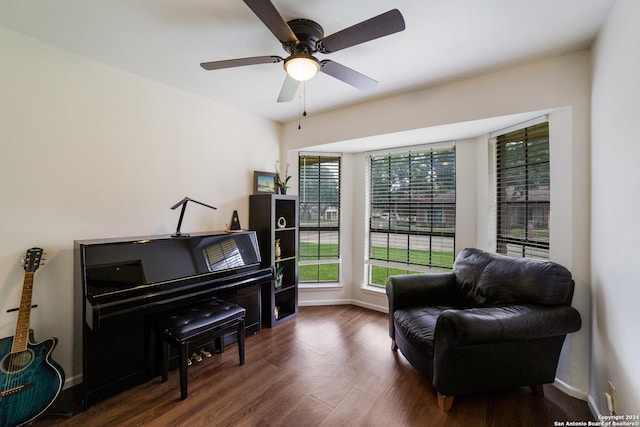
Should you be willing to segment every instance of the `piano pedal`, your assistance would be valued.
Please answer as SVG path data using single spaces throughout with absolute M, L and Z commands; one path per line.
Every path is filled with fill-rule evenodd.
M 203 347 L 200 351 L 201 356 L 208 358 L 212 356 L 212 354 L 204 349 Z

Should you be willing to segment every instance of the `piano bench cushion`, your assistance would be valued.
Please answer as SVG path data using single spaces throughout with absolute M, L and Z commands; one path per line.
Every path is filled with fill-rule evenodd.
M 245 309 L 237 305 L 216 298 L 208 302 L 189 307 L 173 312 L 167 314 L 160 319 L 158 323 L 158 328 L 163 332 L 166 337 L 170 337 L 179 342 L 187 341 L 200 335 L 214 332 L 217 330 L 225 329 L 233 325 L 237 325 L 238 321 L 245 317 L 246 311 Z

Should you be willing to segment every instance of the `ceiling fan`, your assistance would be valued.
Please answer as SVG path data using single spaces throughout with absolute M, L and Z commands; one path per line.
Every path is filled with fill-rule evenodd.
M 329 75 L 361 90 L 371 89 L 377 85 L 377 81 L 336 62 L 327 59 L 319 61 L 313 54 L 317 52 L 326 54 L 405 30 L 405 23 L 402 15 L 396 8 L 325 37 L 323 29 L 318 23 L 307 19 L 294 19 L 286 22 L 270 0 L 243 0 L 282 44 L 289 56 L 285 58 L 278 56 L 260 56 L 208 62 L 199 64 L 206 70 L 215 70 L 248 65 L 283 62 L 287 75 L 277 102 L 287 102 L 293 99 L 301 81 L 309 80 L 319 71 Z

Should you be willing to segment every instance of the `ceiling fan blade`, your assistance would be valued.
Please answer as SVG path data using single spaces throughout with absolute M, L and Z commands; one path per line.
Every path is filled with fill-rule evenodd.
M 334 52 L 359 44 L 405 30 L 405 23 L 402 15 L 399 10 L 394 9 L 382 14 L 361 22 L 324 38 L 318 43 L 317 50 L 323 53 L 329 53 Z
M 356 71 L 338 63 L 330 60 L 322 60 L 320 71 L 344 82 L 361 90 L 369 90 L 374 88 L 378 83 L 378 82 Z
M 277 63 L 283 61 L 283 58 L 276 56 L 260 56 L 256 57 L 251 57 L 216 61 L 201 63 L 200 66 L 206 70 L 215 70 L 236 67 L 250 65 L 269 63 Z
M 278 97 L 277 102 L 288 102 L 292 100 L 296 93 L 300 82 L 287 74 L 285 81 Z
M 244 0 L 245 4 L 250 8 L 267 27 L 281 43 L 294 43 L 298 42 L 298 39 L 287 23 L 275 7 L 270 0 Z

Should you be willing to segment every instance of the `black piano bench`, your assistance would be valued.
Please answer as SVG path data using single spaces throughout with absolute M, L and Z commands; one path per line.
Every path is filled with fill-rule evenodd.
M 236 329 L 240 365 L 244 365 L 244 334 L 246 310 L 239 306 L 216 298 L 210 301 L 169 313 L 161 317 L 157 324 L 158 335 L 162 338 L 162 382 L 167 381 L 169 362 L 169 345 L 173 346 L 177 350 L 179 357 L 181 400 L 187 399 L 188 359 L 190 350 L 189 346 L 193 343 L 200 345 L 206 339 L 211 340 L 220 339 L 220 351 L 224 352 L 224 342 L 222 335 Z

